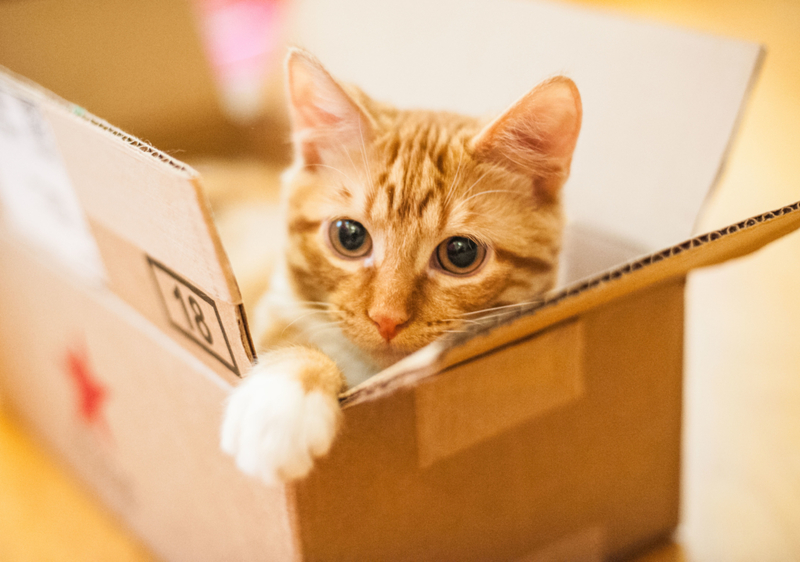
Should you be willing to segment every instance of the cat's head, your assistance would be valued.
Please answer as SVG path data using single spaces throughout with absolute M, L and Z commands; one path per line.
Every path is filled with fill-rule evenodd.
M 289 277 L 300 299 L 328 304 L 343 333 L 378 364 L 384 366 L 475 319 L 478 311 L 536 298 L 555 284 L 563 224 L 561 190 L 569 170 L 581 123 L 581 101 L 573 81 L 563 77 L 552 78 L 534 88 L 493 121 L 440 112 L 400 110 L 374 101 L 358 89 L 337 82 L 314 57 L 301 50 L 291 51 L 287 63 L 290 105 L 297 161 L 285 180 L 289 236 L 287 259 Z

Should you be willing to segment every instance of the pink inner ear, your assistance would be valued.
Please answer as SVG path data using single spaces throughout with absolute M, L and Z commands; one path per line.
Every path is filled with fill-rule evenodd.
M 323 69 L 316 67 L 315 63 L 305 59 L 290 62 L 289 70 L 290 74 L 289 80 L 292 106 L 296 113 L 298 128 L 311 128 L 332 126 L 342 121 L 342 116 L 325 109 L 326 106 L 334 110 L 337 104 L 331 100 L 325 103 L 326 98 L 330 98 L 331 94 L 336 95 L 339 88 Z M 344 96 L 344 91 L 339 93 Z
M 577 89 L 570 79 L 563 77 L 556 77 L 537 86 L 486 127 L 474 140 L 476 155 L 518 171 L 533 176 L 538 191 L 547 196 L 554 196 L 567 176 L 580 129 L 582 114 L 581 100 Z
M 290 101 L 294 123 L 295 136 L 298 147 L 307 163 L 320 163 L 323 152 L 333 150 L 341 152 L 354 143 L 360 143 L 369 137 L 370 128 L 366 117 L 360 108 L 347 93 L 313 57 L 301 51 L 292 51 L 287 62 Z
M 520 118 L 525 120 L 533 126 L 533 135 L 528 139 L 531 150 L 545 155 L 551 159 L 571 159 L 577 140 L 580 128 L 581 116 L 580 99 L 574 84 L 570 81 L 549 85 L 538 95 L 533 97 L 530 106 L 526 108 Z

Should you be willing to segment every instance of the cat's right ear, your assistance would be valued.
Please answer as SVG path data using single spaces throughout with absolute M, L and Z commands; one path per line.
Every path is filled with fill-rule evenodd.
M 292 120 L 294 142 L 306 165 L 326 163 L 333 164 L 335 160 L 343 157 L 350 151 L 360 151 L 372 137 L 372 123 L 367 114 L 312 54 L 294 47 L 289 52 L 286 63 L 290 109 Z
M 478 158 L 490 161 L 531 177 L 535 196 L 541 200 L 555 200 L 569 173 L 572 157 L 579 135 L 582 117 L 582 106 L 579 91 L 571 79 L 561 76 L 557 76 L 539 84 L 481 131 L 473 141 L 473 148 Z

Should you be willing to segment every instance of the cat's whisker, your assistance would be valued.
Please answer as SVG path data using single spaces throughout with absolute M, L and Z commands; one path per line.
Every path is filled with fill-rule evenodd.
M 307 312 L 296 318 L 291 322 L 285 326 L 281 332 L 282 337 L 288 329 L 296 323 L 306 318 L 315 314 L 319 314 L 323 313 L 327 314 L 329 312 L 326 310 L 313 310 Z
M 474 194 L 459 202 L 455 210 L 459 209 L 469 201 L 479 196 L 491 194 L 496 193 L 509 193 L 518 195 L 521 194 L 517 191 L 511 190 L 487 190 Z
M 293 301 L 297 304 L 304 305 L 304 306 L 309 305 L 320 306 L 329 308 L 333 307 L 333 304 L 321 301 Z
M 349 150 L 347 150 L 343 145 L 343 149 L 354 170 L 358 171 L 358 168 L 353 160 Z
M 333 321 L 322 323 L 319 324 L 312 327 L 306 328 L 306 331 L 313 328 L 314 329 L 333 327 L 340 326 L 344 322 L 340 320 L 341 321 Z
M 336 325 L 342 324 L 345 321 L 342 319 L 338 320 L 333 320 L 317 321 L 314 325 L 303 328 L 305 330 L 306 330 L 323 326 Z
M 479 319 L 483 319 L 489 317 L 499 314 L 512 314 L 521 308 L 521 305 L 512 305 L 514 306 L 492 308 L 482 311 L 480 315 L 474 317 Z
M 462 167 L 463 161 L 463 151 L 459 156 L 459 164 L 457 168 L 456 173 L 451 183 L 446 196 L 444 202 L 443 206 L 445 207 L 449 204 L 455 188 L 459 179 Z
M 304 328 L 305 330 L 322 326 L 334 325 L 335 324 L 337 325 L 342 323 L 345 321 L 342 319 L 340 320 L 332 320 L 318 321 L 312 326 L 311 326 Z
M 307 166 L 321 167 L 330 169 L 335 171 L 339 173 L 347 179 L 350 183 L 355 185 L 355 182 L 345 173 L 341 170 L 333 166 L 328 165 L 320 163 L 312 163 Z
M 506 305 L 488 308 L 476 311 L 461 314 L 463 316 L 470 316 L 483 314 L 504 309 L 514 309 L 523 307 L 541 302 L 539 299 L 534 301 L 530 301 Z M 510 314 L 514 311 L 509 311 Z
M 529 163 L 514 157 L 514 155 L 509 151 L 505 156 L 510 162 L 516 165 L 521 169 L 526 169 L 531 167 Z
M 458 324 L 465 323 L 480 324 L 480 322 L 476 320 L 467 319 L 463 318 L 457 319 L 452 318 L 450 319 L 442 319 L 442 322 L 456 323 Z
M 486 176 L 490 172 L 487 170 L 472 183 L 465 191 L 465 195 L 470 194 L 473 190 Z M 454 213 L 461 209 L 465 202 L 472 198 L 472 195 L 465 200 L 461 200 L 455 207 L 452 212 Z
M 336 329 L 340 327 L 341 322 L 335 322 L 327 325 L 316 327 L 312 333 L 305 329 L 304 333 L 309 340 L 312 340 L 322 334 L 330 330 Z
M 480 325 L 484 326 L 488 324 L 493 320 L 499 318 L 509 317 L 516 313 L 516 310 L 509 310 L 493 314 L 480 317 Z
M 347 158 L 349 161 L 354 171 L 359 172 L 359 167 L 355 163 L 351 155 L 349 150 L 347 148 L 343 143 L 339 143 L 338 146 Z M 372 183 L 371 174 L 367 169 L 368 176 L 368 180 L 371 187 Z M 365 159 L 365 163 L 368 167 L 368 164 Z M 362 145 L 363 143 L 363 136 L 362 138 Z M 361 135 L 360 127 L 359 132 Z M 364 156 L 363 152 L 361 156 Z
M 374 192 L 373 178 L 372 177 L 371 170 L 367 156 L 366 148 L 363 135 L 361 124 L 361 120 L 358 120 L 358 126 L 360 141 L 361 143 L 360 147 L 363 161 L 367 170 L 367 174 L 370 188 Z
M 325 331 L 330 330 L 334 328 L 338 328 L 341 324 L 336 323 L 332 324 L 326 324 L 322 326 L 314 326 L 314 328 L 306 328 L 303 332 L 307 338 L 311 339 Z
M 490 170 L 486 170 L 481 176 L 479 176 L 477 180 L 476 179 L 465 192 L 465 194 L 471 194 L 473 190 L 488 174 Z

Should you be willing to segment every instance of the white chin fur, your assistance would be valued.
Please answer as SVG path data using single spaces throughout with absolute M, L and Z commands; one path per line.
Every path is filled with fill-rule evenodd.
M 223 420 L 221 442 L 222 449 L 235 458 L 237 465 L 243 472 L 260 478 L 269 485 L 303 477 L 312 469 L 314 458 L 326 455 L 334 438 L 341 413 L 337 402 L 332 398 L 318 391 L 306 393 L 296 379 L 281 372 L 277 373 L 265 365 L 255 369 L 248 379 L 235 389 L 229 398 Z

